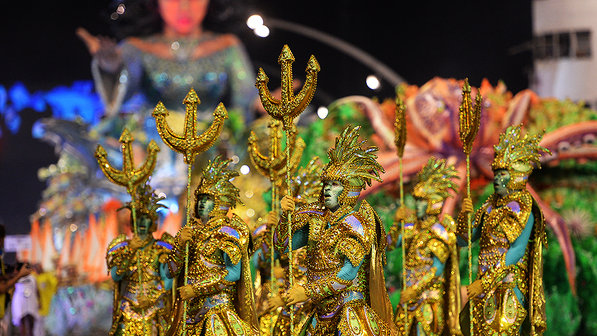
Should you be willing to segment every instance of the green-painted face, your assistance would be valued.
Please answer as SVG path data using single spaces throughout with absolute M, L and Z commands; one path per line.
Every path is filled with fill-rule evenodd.
M 148 235 L 151 231 L 153 223 L 151 218 L 147 215 L 140 215 L 137 219 L 137 225 L 138 235 L 143 236 Z
M 420 198 L 415 198 L 415 207 L 416 215 L 418 219 L 421 219 L 425 217 L 428 206 L 428 201 L 424 199 Z
M 204 221 L 208 219 L 209 213 L 213 210 L 215 206 L 215 202 L 213 196 L 206 194 L 200 194 L 197 198 L 196 206 L 195 210 L 196 212 L 196 216 Z
M 502 197 L 507 195 L 510 191 L 508 187 L 507 186 L 510 181 L 511 178 L 509 173 L 508 170 L 504 169 L 499 169 L 494 171 L 494 176 L 493 180 L 494 192 L 498 194 L 498 195 Z
M 323 186 L 323 190 L 324 204 L 327 209 L 334 211 L 339 208 L 339 197 L 344 189 L 343 185 L 338 181 L 324 181 Z

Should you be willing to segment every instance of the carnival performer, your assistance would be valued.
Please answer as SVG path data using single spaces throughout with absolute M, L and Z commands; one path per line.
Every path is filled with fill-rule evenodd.
M 290 335 L 290 325 L 291 321 L 288 307 L 284 306 L 282 295 L 288 289 L 287 274 L 289 265 L 287 254 L 280 254 L 270 248 L 272 229 L 279 221 L 279 214 L 273 211 L 268 214 L 266 224 L 259 226 L 254 232 L 256 251 L 254 255 L 257 270 L 263 279 L 268 279 L 256 290 L 260 291 L 257 301 L 258 312 L 261 312 L 259 321 L 261 333 L 265 335 L 271 333 L 282 336 Z M 322 186 L 320 176 L 323 169 L 323 165 L 318 157 L 314 157 L 306 166 L 299 169 L 297 175 L 292 178 L 291 183 L 292 194 L 297 208 L 317 201 L 321 194 Z M 294 281 L 299 284 L 305 284 L 307 280 L 306 275 L 306 249 L 302 248 L 296 251 L 293 263 L 295 277 Z M 271 259 L 269 253 L 273 250 L 275 254 L 275 259 L 280 264 L 274 266 L 275 287 L 276 291 L 273 295 L 269 295 L 272 284 L 270 277 L 271 272 L 270 263 Z M 311 308 L 308 301 L 294 306 L 295 316 L 306 317 Z M 296 327 L 300 326 L 302 319 L 298 317 L 295 322 Z
M 170 302 L 169 295 L 172 285 L 172 280 L 167 277 L 168 272 L 166 263 L 168 255 L 172 249 L 173 239 L 168 233 L 164 233 L 159 241 L 153 238 L 153 233 L 157 228 L 158 215 L 157 210 L 164 206 L 158 203 L 162 199 L 155 194 L 148 183 L 137 185 L 134 197 L 138 234 L 129 240 L 123 233 L 113 240 L 109 245 L 106 258 L 109 271 L 115 283 L 114 294 L 114 309 L 112 327 L 109 335 L 164 335 L 167 328 Z M 131 209 L 134 205 L 130 202 L 124 207 Z
M 418 174 L 413 193 L 415 200 L 416 220 L 409 222 L 405 208 L 400 208 L 396 219 L 405 221 L 404 232 L 397 239 L 397 246 L 401 245 L 403 235 L 406 249 L 406 257 L 404 265 L 406 274 L 406 288 L 402 291 L 396 315 L 396 322 L 401 335 L 421 335 L 434 336 L 446 334 L 453 335 L 460 335 L 459 318 L 460 300 L 459 274 L 455 222 L 451 216 L 445 214 L 442 220 L 439 219 L 444 202 L 449 195 L 449 189 L 455 190 L 455 183 L 451 180 L 458 176 L 453 166 L 447 165 L 445 160 L 431 158 Z
M 295 203 L 292 196 L 285 196 L 281 202 L 282 210 L 286 212 L 293 211 L 292 223 L 288 223 L 284 214 L 275 232 L 276 249 L 285 254 L 289 247 L 288 225 L 291 225 L 292 239 L 292 249 L 307 246 L 307 283 L 294 285 L 285 295 L 286 305 L 293 305 L 310 299 L 313 307 L 301 331 L 305 335 L 387 335 L 394 334 L 392 311 L 385 286 L 383 267 L 385 262 L 386 236 L 382 225 L 374 209 L 364 200 L 358 207 L 356 203 L 361 190 L 374 179 L 381 180 L 378 174 L 384 170 L 376 160 L 376 147 L 361 148 L 365 141 L 358 141 L 360 127 L 348 127 L 344 130 L 328 153 L 330 159 L 321 176 L 323 188 L 319 201 L 302 207 L 295 211 Z
M 177 233 L 173 250 L 168 260 L 169 271 L 172 277 L 177 276 L 181 281 L 187 270 L 188 272 L 187 280 L 179 287 L 172 325 L 168 335 L 258 335 L 248 251 L 250 246 L 250 232 L 246 223 L 236 215 L 228 216 L 228 212 L 240 202 L 239 190 L 229 181 L 240 174 L 227 168 L 231 160 L 224 160 L 219 156 L 208 163 L 202 174 L 201 179 L 195 193 L 196 200 L 194 217 L 191 222 Z M 188 242 L 188 269 L 185 271 L 185 246 Z
M 105 116 L 100 123 L 91 130 L 91 134 L 107 138 L 103 140 L 107 149 L 110 141 L 117 147 L 116 140 L 125 126 L 144 144 L 153 139 L 162 147 L 152 182 L 154 186 L 170 195 L 181 195 L 186 185 L 186 166 L 160 139 L 151 113 L 157 102 L 161 101 L 169 111 L 168 124 L 178 134 L 184 133 L 185 107 L 181 103 L 191 88 L 195 90 L 200 101 L 198 115 L 199 123 L 207 123 L 212 117 L 212 112 L 220 102 L 225 103 L 232 122 L 227 126 L 238 127 L 250 123 L 253 118 L 255 98 L 257 94 L 253 81 L 255 76 L 245 49 L 237 37 L 231 34 L 220 34 L 204 30 L 202 24 L 206 16 L 218 16 L 222 13 L 214 13 L 221 0 L 143 0 L 118 2 L 127 9 L 113 21 L 122 30 L 129 30 L 127 37 L 118 44 L 108 39 L 93 36 L 81 28 L 76 32 L 84 41 L 93 57 L 92 69 L 95 85 L 105 107 Z M 232 140 L 229 145 L 240 139 L 243 129 L 225 129 L 225 135 Z M 144 16 L 134 11 L 146 6 Z
M 527 181 L 535 166 L 540 167 L 541 152 L 549 153 L 549 150 L 538 145 L 543 135 L 522 135 L 521 125 L 509 127 L 500 137 L 499 143 L 495 147 L 495 156 L 492 164 L 494 192 L 484 204 L 474 214 L 471 241 L 479 240 L 480 248 L 478 277 L 467 289 L 469 304 L 473 305 L 472 314 L 473 332 L 477 335 L 517 335 L 521 334 L 542 335 L 546 328 L 545 307 L 542 273 L 542 245 L 546 243 L 545 224 L 542 212 L 531 195 L 526 189 Z M 459 245 L 467 245 L 468 230 L 466 216 L 473 211 L 471 199 L 465 199 L 458 220 Z M 462 314 L 462 321 L 470 321 L 465 317 L 469 310 L 467 305 Z M 462 325 L 462 331 L 469 331 L 468 326 Z M 527 319 L 529 323 L 523 323 Z

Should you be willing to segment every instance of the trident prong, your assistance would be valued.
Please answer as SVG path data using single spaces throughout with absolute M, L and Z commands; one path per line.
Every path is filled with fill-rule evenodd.
M 269 155 L 265 155 L 260 152 L 258 146 L 258 138 L 252 130 L 249 138 L 248 147 L 249 155 L 255 168 L 264 176 L 269 178 L 272 183 L 279 184 L 277 180 L 285 174 L 286 168 L 286 162 L 287 158 L 286 153 L 280 150 L 281 131 L 280 122 L 276 120 L 272 120 L 267 127 L 270 129 L 270 144 Z M 290 162 L 291 174 L 297 169 L 305 144 L 301 138 L 296 136 L 296 131 L 290 133 L 290 149 L 291 155 Z
M 157 153 L 160 150 L 158 146 L 153 140 L 148 144 L 147 149 L 148 154 L 146 160 L 139 169 L 135 169 L 133 155 L 131 145 L 134 140 L 130 132 L 125 127 L 119 140 L 121 144 L 123 158 L 122 169 L 119 170 L 112 166 L 108 160 L 106 150 L 100 145 L 98 145 L 95 154 L 97 160 L 102 171 L 111 182 L 126 187 L 129 194 L 133 194 L 135 186 L 147 180 L 151 174 L 156 164 Z
M 183 101 L 186 110 L 185 117 L 185 125 L 183 135 L 178 135 L 171 129 L 166 120 L 169 112 L 161 101 L 158 103 L 152 114 L 155 119 L 158 132 L 163 141 L 174 151 L 182 153 L 186 164 L 192 164 L 196 155 L 206 150 L 213 145 L 219 136 L 223 128 L 224 122 L 228 117 L 227 110 L 221 102 L 213 112 L 214 118 L 213 123 L 201 134 L 197 136 L 197 106 L 201 103 L 194 89 L 191 89 Z
M 475 101 L 475 106 L 473 107 L 471 96 L 471 88 L 466 77 L 462 91 L 462 103 L 459 109 L 459 133 L 463 146 L 463 150 L 466 155 L 470 155 L 473 143 L 479 129 L 482 103 L 482 97 L 480 93 L 477 93 Z
M 311 55 L 306 67 L 306 80 L 300 92 L 295 97 L 292 85 L 293 80 L 292 65 L 295 59 L 288 45 L 284 45 L 277 62 L 281 65 L 281 88 L 282 92 L 281 96 L 281 100 L 275 99 L 271 94 L 267 86 L 269 79 L 262 68 L 259 69 L 256 84 L 264 108 L 274 119 L 282 121 L 283 126 L 285 130 L 289 130 L 294 119 L 303 111 L 313 98 L 316 89 L 318 72 L 320 71 L 320 67 L 315 57 Z

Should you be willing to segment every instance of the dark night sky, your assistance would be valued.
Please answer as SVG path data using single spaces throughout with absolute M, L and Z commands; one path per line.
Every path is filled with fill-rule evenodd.
M 406 5 L 404 1 L 385 1 L 311 0 L 295 1 L 237 0 L 249 11 L 309 26 L 342 39 L 364 50 L 384 63 L 412 84 L 421 85 L 435 76 L 463 78 L 469 76 L 472 85 L 479 85 L 482 78 L 488 78 L 493 85 L 501 78 L 514 93 L 528 86 L 528 74 L 532 67 L 530 51 L 512 55 L 507 50 L 531 40 L 531 2 L 511 0 L 496 2 L 468 1 L 446 1 L 442 2 L 414 1 Z M 108 26 L 102 15 L 109 1 L 67 1 L 13 1 L 4 3 L 0 16 L 0 46 L 0 84 L 10 88 L 17 80 L 23 82 L 30 91 L 48 89 L 56 85 L 70 85 L 74 80 L 91 79 L 89 67 L 90 58 L 83 44 L 73 33 L 81 25 L 93 33 L 109 34 Z M 275 62 L 284 43 L 288 43 L 296 56 L 295 75 L 301 77 L 308 54 L 315 54 L 322 67 L 319 83 L 320 102 L 353 94 L 391 96 L 393 91 L 388 83 L 377 93 L 365 87 L 365 77 L 372 72 L 359 63 L 329 47 L 294 34 L 273 29 L 269 38 L 261 39 L 246 28 L 243 20 L 231 28 L 245 44 L 255 66 L 277 67 Z M 28 216 L 35 211 L 44 184 L 37 180 L 37 169 L 56 161 L 51 147 L 31 138 L 30 132 L 32 121 L 45 115 L 35 112 L 27 112 L 19 134 L 9 135 L 6 131 L 0 141 L 0 215 L 8 227 L 9 233 L 24 233 L 29 231 Z

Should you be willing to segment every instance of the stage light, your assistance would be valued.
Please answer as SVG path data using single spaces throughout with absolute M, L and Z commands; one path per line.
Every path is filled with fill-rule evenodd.
M 245 193 L 245 197 L 250 198 L 252 198 L 254 194 L 253 191 L 248 191 L 246 192 Z
M 76 224 L 72 224 L 69 226 L 69 230 L 72 232 L 76 232 L 78 230 L 78 226 Z
M 375 90 L 379 89 L 381 84 L 380 83 L 379 79 L 375 76 L 373 75 L 368 75 L 366 79 L 366 83 L 369 88 L 373 90 Z
M 259 26 L 254 29 L 254 33 L 258 36 L 264 38 L 268 36 L 269 36 L 270 31 L 268 27 L 264 25 L 260 25 L 262 26 Z
M 232 162 L 233 164 L 237 164 L 238 163 L 240 159 L 239 156 L 235 155 L 233 155 L 232 158 Z
M 255 29 L 258 27 L 262 26 L 264 22 L 262 17 L 260 15 L 256 14 L 253 14 L 255 15 L 251 15 L 247 20 L 246 23 L 249 28 L 254 30 Z
M 325 119 L 328 115 L 329 112 L 327 108 L 323 106 L 322 106 L 317 109 L 317 114 L 320 119 Z
M 248 217 L 252 217 L 256 214 L 255 213 L 254 209 L 249 208 L 246 212 L 246 213 Z
M 123 4 L 119 4 L 117 8 L 116 13 L 120 15 L 124 14 L 124 13 L 126 9 L 125 5 Z
M 245 165 L 243 165 L 242 167 L 241 165 L 240 172 L 241 174 L 245 175 L 249 174 L 250 170 L 249 166 Z

